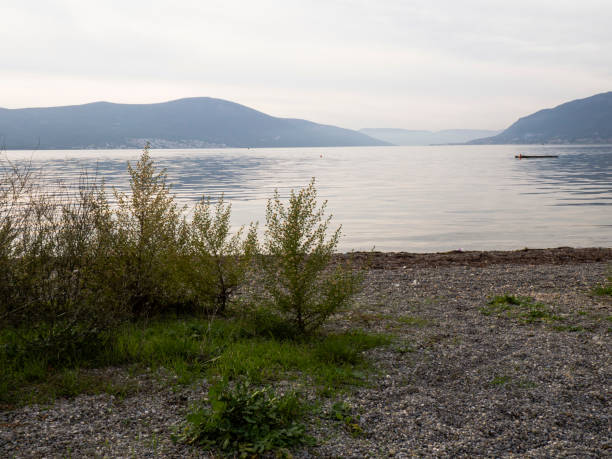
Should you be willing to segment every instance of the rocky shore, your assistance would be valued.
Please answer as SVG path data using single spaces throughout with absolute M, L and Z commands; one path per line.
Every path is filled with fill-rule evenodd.
M 606 457 L 612 456 L 612 297 L 592 295 L 593 287 L 604 282 L 611 269 L 612 249 L 581 249 L 561 248 L 510 252 L 454 252 L 439 254 L 374 253 L 357 255 L 358 259 L 367 260 L 369 269 L 354 309 L 331 321 L 334 328 L 357 328 L 394 334 L 394 344 L 368 353 L 377 370 L 368 384 L 340 397 L 350 406 L 359 429 L 351 431 L 326 418 L 313 414 L 308 427 L 319 445 L 295 452 L 296 457 Z M 30 406 L 0 412 L 0 457 L 207 457 L 201 451 L 171 442 L 172 427 L 180 423 L 191 402 L 206 396 L 206 381 L 179 391 L 157 381 L 154 375 L 139 376 L 139 391 L 122 399 L 106 394 L 59 400 L 50 406 Z M 543 305 L 530 321 L 509 313 L 492 313 L 486 308 L 490 299 L 507 293 Z M 128 378 L 127 369 L 107 370 L 111 378 Z

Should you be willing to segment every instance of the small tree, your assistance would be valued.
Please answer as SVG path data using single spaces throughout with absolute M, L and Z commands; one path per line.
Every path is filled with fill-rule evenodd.
M 332 215 L 325 217 L 326 201 L 318 208 L 314 177 L 308 186 L 296 193 L 292 189 L 287 208 L 281 202 L 277 189 L 267 205 L 264 249 L 265 255 L 262 259 L 265 288 L 272 300 L 272 306 L 292 323 L 300 334 L 309 333 L 321 326 L 328 317 L 348 304 L 359 283 L 359 276 L 339 265 L 331 269 L 330 264 L 341 234 L 340 227 L 327 239 L 327 232 Z
M 226 205 L 222 196 L 214 207 L 210 204 L 210 199 L 202 199 L 196 206 L 191 226 L 190 239 L 190 247 L 193 252 L 192 279 L 192 284 L 197 291 L 209 301 L 214 303 L 218 312 L 224 312 L 231 297 L 243 281 L 251 260 L 251 256 L 256 246 L 256 225 L 251 225 L 245 239 L 243 240 L 244 227 L 240 228 L 235 234 L 230 235 L 230 226 L 231 204 Z
M 177 280 L 181 245 L 186 241 L 184 218 L 171 193 L 171 187 L 166 181 L 166 169 L 157 172 L 149 153 L 148 143 L 134 168 L 128 163 L 130 178 L 131 195 L 115 192 L 118 205 L 116 212 L 117 231 L 116 238 L 119 291 L 126 295 L 125 299 L 135 315 L 149 315 L 161 312 L 167 307 L 180 301 L 182 292 L 180 284 Z

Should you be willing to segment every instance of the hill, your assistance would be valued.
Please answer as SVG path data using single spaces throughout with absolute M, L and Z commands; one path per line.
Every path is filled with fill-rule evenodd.
M 463 129 L 459 129 L 435 131 L 382 128 L 365 128 L 358 131 L 372 137 L 397 145 L 422 145 L 443 144 L 464 143 L 486 136 L 493 136 L 501 131 Z
M 42 108 L 0 109 L 0 141 L 5 149 L 33 149 L 141 148 L 147 140 L 156 148 L 254 147 L 297 147 L 386 145 L 387 143 L 358 132 L 299 119 L 277 118 L 236 103 L 214 98 L 188 98 L 163 103 L 149 104 L 122 104 L 99 102 L 81 105 Z
M 544 109 L 525 117 L 521 118 L 500 134 L 495 136 L 475 140 L 469 143 L 476 144 L 559 144 L 574 143 L 593 144 L 612 143 L 612 92 L 607 92 L 582 99 L 571 101 L 550 109 Z

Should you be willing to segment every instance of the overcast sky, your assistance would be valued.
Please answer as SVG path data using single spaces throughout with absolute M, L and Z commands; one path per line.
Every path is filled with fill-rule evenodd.
M 228 99 L 276 116 L 300 118 L 349 128 L 388 127 L 415 129 L 473 128 L 500 129 L 538 109 L 612 90 L 612 2 L 608 0 L 505 0 L 359 0 L 259 0 L 255 1 L 175 0 L 1 0 L 0 9 L 0 107 L 13 108 L 77 104 L 102 100 L 127 103 L 151 103 L 198 95 Z

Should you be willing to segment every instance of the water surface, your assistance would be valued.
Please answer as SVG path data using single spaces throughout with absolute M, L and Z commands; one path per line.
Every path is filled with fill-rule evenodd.
M 233 204 L 233 222 L 238 225 L 256 221 L 264 224 L 266 202 L 276 188 L 286 198 L 291 189 L 305 186 L 315 176 L 320 197 L 327 200 L 335 226 L 342 224 L 344 234 L 340 249 L 426 252 L 460 249 L 511 249 L 565 246 L 612 246 L 612 146 L 431 146 L 427 147 L 378 147 L 251 149 L 151 150 L 152 157 L 160 167 L 165 167 L 180 203 L 192 204 L 205 195 L 214 199 L 223 193 Z M 32 152 L 8 151 L 5 156 L 14 161 L 29 160 L 53 180 L 75 181 L 83 169 L 103 177 L 108 185 L 124 191 L 128 188 L 126 162 L 138 160 L 139 150 L 57 150 Z M 514 159 L 517 153 L 532 155 L 560 155 L 553 159 Z

